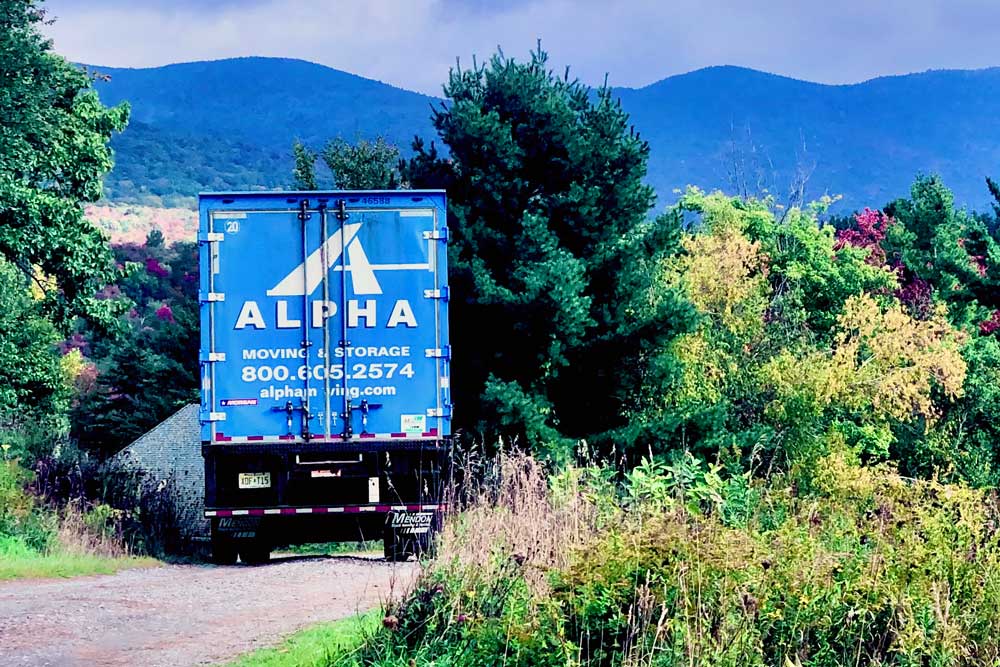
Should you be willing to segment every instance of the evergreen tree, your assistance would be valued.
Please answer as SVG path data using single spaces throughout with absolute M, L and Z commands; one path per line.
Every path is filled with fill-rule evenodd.
M 988 176 L 986 179 L 988 189 L 994 200 L 993 207 L 996 216 L 1000 221 L 1000 185 Z
M 317 183 L 315 171 L 315 165 L 317 156 L 299 141 L 295 141 L 293 145 L 293 152 L 295 163 L 293 170 L 294 188 L 297 190 L 317 190 Z
M 648 372 L 644 358 L 657 341 L 686 326 L 686 308 L 678 298 L 664 298 L 654 309 L 636 295 L 644 294 L 657 256 L 675 250 L 680 219 L 670 216 L 651 224 L 646 218 L 654 202 L 653 190 L 644 183 L 649 147 L 630 127 L 628 117 L 606 86 L 595 92 L 567 76 L 557 77 L 547 69 L 547 55 L 539 48 L 526 63 L 497 54 L 484 66 L 452 70 L 445 91 L 450 102 L 435 111 L 432 122 L 449 152 L 447 159 L 417 140 L 413 156 L 403 167 L 403 178 L 414 187 L 444 187 L 449 195 L 451 310 L 455 375 L 453 386 L 458 424 L 482 432 L 526 436 L 532 445 L 563 454 L 573 439 L 620 436 L 639 377 Z

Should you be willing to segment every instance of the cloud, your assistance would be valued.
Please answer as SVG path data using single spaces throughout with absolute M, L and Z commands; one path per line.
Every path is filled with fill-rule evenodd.
M 213 0 L 85 0 L 52 0 L 47 6 L 58 21 L 47 29 L 59 52 L 76 61 L 111 66 L 154 66 L 174 62 L 251 55 L 301 58 L 422 92 L 438 94 L 457 56 L 468 65 L 473 55 L 486 59 L 500 44 L 508 55 L 524 57 L 540 38 L 556 69 L 571 63 L 573 74 L 590 83 L 599 83 L 607 72 L 612 85 L 642 86 L 672 74 L 717 64 L 735 64 L 826 83 L 854 82 L 880 75 L 938 68 L 975 68 L 1000 64 L 1000 42 L 993 33 L 1000 22 L 1000 4 L 992 0 L 923 1 L 917 0 L 843 0 L 839 3 L 810 0 L 637 0 L 626 2 L 583 0 L 520 0 L 497 4 L 482 0 L 338 0 Z

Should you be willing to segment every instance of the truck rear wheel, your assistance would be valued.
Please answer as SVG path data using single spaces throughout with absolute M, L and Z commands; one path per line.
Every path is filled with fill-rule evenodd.
M 405 535 L 401 534 L 391 527 L 384 528 L 384 536 L 383 543 L 385 560 L 391 562 L 400 562 L 408 560 L 410 556 L 414 555 L 414 551 L 412 545 L 412 536 Z
M 387 526 L 384 529 L 384 556 L 387 561 L 394 562 L 400 562 L 408 560 L 412 556 L 419 557 L 430 550 L 433 536 L 436 531 L 435 527 L 422 534 L 405 533 L 398 529 Z
M 238 552 L 236 543 L 233 539 L 213 531 L 211 542 L 212 562 L 218 565 L 234 565 L 237 561 Z
M 257 539 L 255 540 L 247 540 L 243 543 L 239 545 L 239 555 L 242 562 L 247 565 L 259 565 L 268 563 L 270 559 L 270 545 L 262 540 Z

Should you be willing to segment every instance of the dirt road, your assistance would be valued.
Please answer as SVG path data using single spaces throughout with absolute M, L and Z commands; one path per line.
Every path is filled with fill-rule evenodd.
M 339 557 L 289 557 L 262 567 L 173 565 L 88 578 L 0 583 L 0 665 L 7 667 L 145 666 L 183 667 L 217 663 L 262 646 L 273 645 L 289 633 L 315 622 L 339 619 L 376 606 L 409 585 L 416 573 L 416 563 L 390 564 L 375 558 Z

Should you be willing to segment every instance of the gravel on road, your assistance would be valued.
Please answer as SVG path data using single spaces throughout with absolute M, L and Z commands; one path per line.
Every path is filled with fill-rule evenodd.
M 273 645 L 292 632 L 318 622 L 335 620 L 371 609 L 401 594 L 413 582 L 419 566 L 415 563 L 391 564 L 373 557 L 332 556 L 275 558 L 271 564 L 257 567 L 178 565 L 124 571 L 114 575 L 60 580 L 35 580 L 0 583 L 0 665 L 7 667 L 132 667 L 181 667 L 219 663 L 260 647 Z

